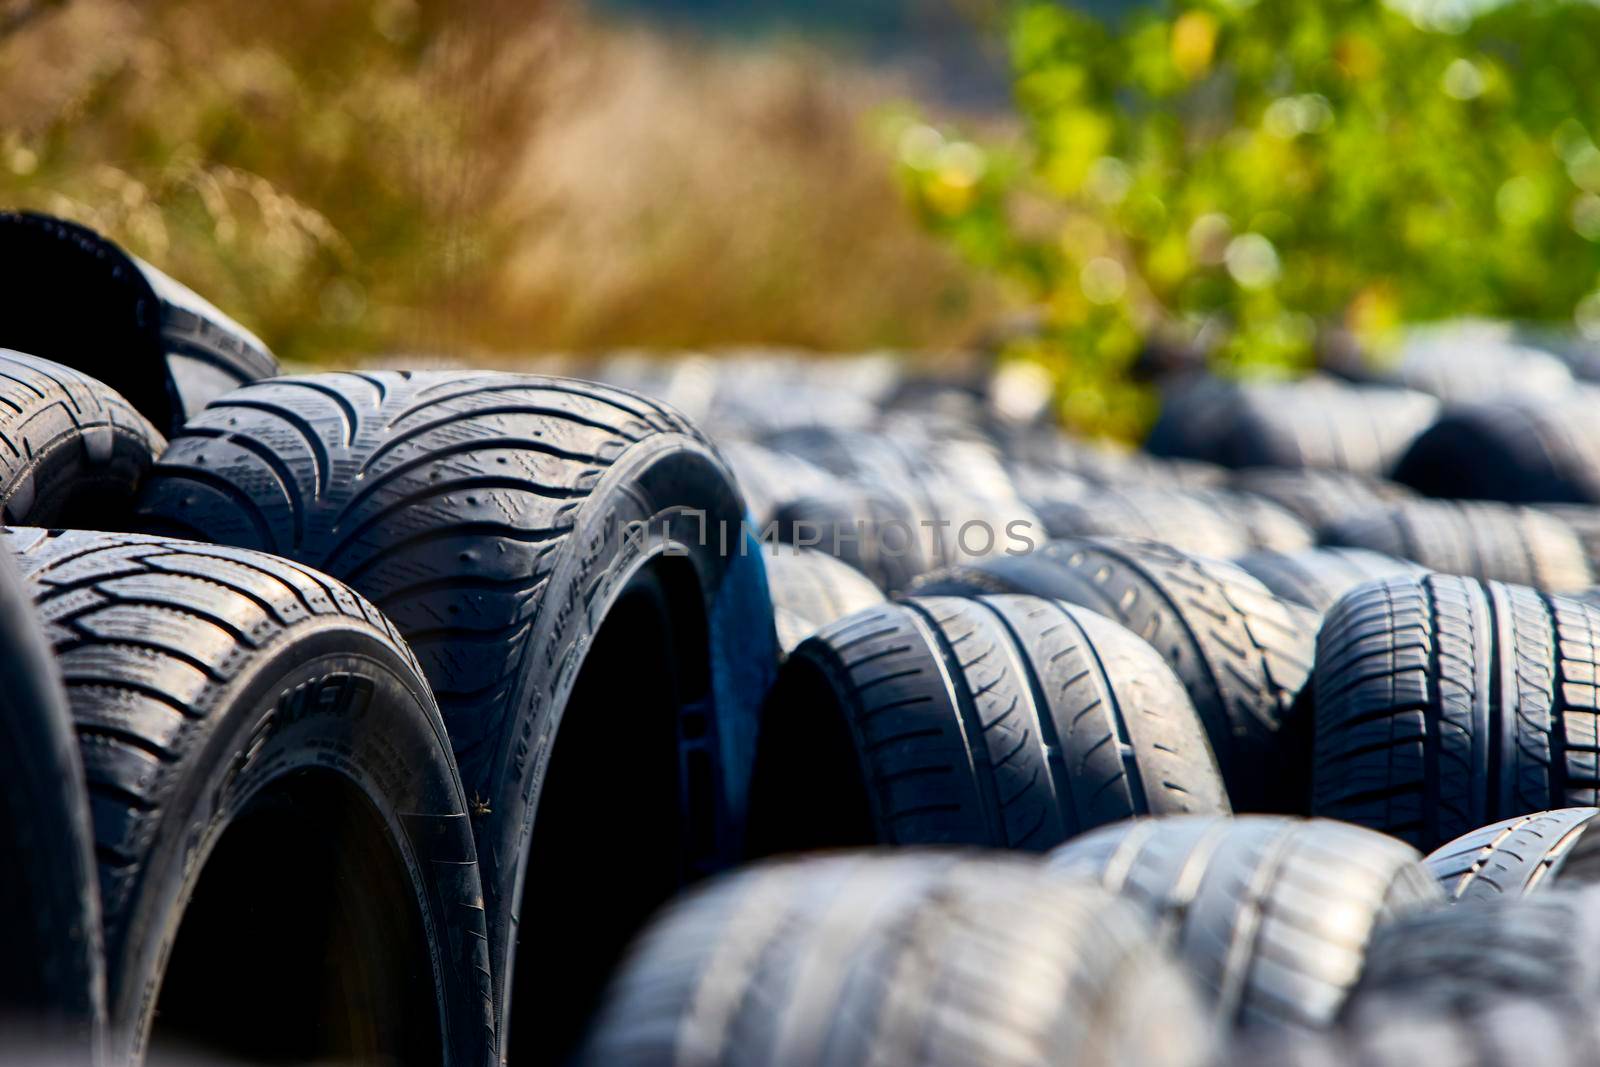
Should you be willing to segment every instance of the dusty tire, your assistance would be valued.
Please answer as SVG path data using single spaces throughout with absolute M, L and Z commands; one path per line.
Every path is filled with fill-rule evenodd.
M 10 309 L 0 327 L 0 345 L 61 362 L 98 378 L 120 394 L 164 434 L 171 434 L 215 397 L 239 385 L 278 374 L 277 362 L 259 340 L 185 287 L 85 227 L 53 217 L 27 213 L 0 213 L 0 287 Z
M 1594 429 L 1592 413 L 1598 391 L 1590 388 L 1582 399 L 1510 400 L 1459 407 L 1446 413 L 1434 426 L 1417 439 L 1395 467 L 1394 478 L 1428 495 L 1528 503 L 1545 502 L 1600 504 L 1600 434 Z
M 1300 755 L 1284 749 L 1295 699 L 1309 677 L 1315 628 L 1307 613 L 1274 598 L 1256 579 L 1228 563 L 1189 556 L 1161 545 L 1108 539 L 1055 541 L 1028 555 L 999 558 L 928 575 L 913 588 L 920 595 L 960 595 L 989 592 L 1013 592 L 1066 600 L 1110 617 L 1152 644 L 1180 678 L 1204 724 L 1236 810 L 1296 810 L 1287 790 L 1301 776 Z
M 1228 805 L 1209 745 L 1178 681 L 1150 648 L 1115 624 L 1080 608 L 1029 596 L 915 598 L 871 608 L 825 627 L 791 653 L 769 700 L 759 747 L 752 807 L 752 846 L 764 853 L 865 844 L 959 844 L 1043 850 L 1091 827 L 1139 814 L 1227 811 Z
M 765 865 L 738 873 L 671 906 L 642 938 L 614 983 L 582 1064 L 600 1067 L 825 1067 L 878 1064 L 1115 1067 L 1197 1067 L 1208 1062 L 1210 1040 L 1186 977 L 1154 941 L 1146 917 L 1095 887 L 1064 882 L 1017 858 L 930 853 L 873 853 Z
M 1353 514 L 1373 510 L 1394 502 L 1413 497 L 1411 491 L 1398 484 L 1369 476 L 1343 471 L 1308 468 L 1246 468 L 1233 473 L 1227 486 L 1237 493 L 1265 498 L 1294 514 L 1314 532 Z
M 884 596 L 870 580 L 850 566 L 822 552 L 775 545 L 763 549 L 769 589 L 772 599 L 779 646 L 786 655 L 819 628 L 853 613 L 883 602 Z
M 1561 876 L 1571 862 L 1573 874 L 1570 883 L 1587 885 L 1600 871 L 1600 835 L 1590 834 L 1600 810 L 1591 806 L 1550 810 L 1516 816 L 1475 830 L 1439 847 L 1426 858 L 1426 865 L 1452 901 L 1520 897 L 1543 892 L 1562 881 Z
M 746 500 L 752 520 L 759 527 L 764 527 L 775 518 L 783 505 L 807 495 L 831 492 L 838 484 L 839 479 L 799 457 L 781 453 L 744 441 L 722 443 L 721 450 Z
M 5 546 L 0 544 L 0 661 L 5 663 L 5 685 L 0 688 L 0 945 L 0 1063 L 53 1062 L 88 1065 L 100 1040 L 105 1008 L 100 912 L 91 824 L 83 772 L 65 694 L 42 625 Z M 24 1058 L 20 1052 L 36 1043 L 50 1053 Z
M 1276 596 L 1322 613 L 1327 611 L 1344 593 L 1368 581 L 1393 576 L 1426 574 L 1426 568 L 1413 562 L 1362 549 L 1323 547 L 1288 553 L 1264 551 L 1253 552 L 1233 559 L 1236 565 L 1256 578 Z
M 1226 558 L 1261 549 L 1290 551 L 1312 546 L 1313 534 L 1293 515 L 1269 501 L 1217 490 L 1105 489 L 1083 495 L 1076 499 L 1030 501 L 1050 538 L 1101 536 L 1144 539 L 1169 545 L 1179 550 L 1199 555 Z
M 1047 864 L 1058 874 L 1091 879 L 1149 909 L 1194 975 L 1219 1019 L 1228 1026 L 1318 1028 L 1336 1017 L 1346 993 L 1361 974 L 1366 944 L 1373 931 L 1398 916 L 1435 907 L 1443 897 L 1412 848 L 1381 835 L 1331 821 L 1252 816 L 1192 817 L 1132 821 L 1079 837 L 1052 853 Z
M 909 493 L 882 486 L 843 482 L 824 494 L 804 496 L 780 506 L 775 513 L 777 538 L 784 544 L 817 548 L 863 574 L 885 593 L 903 590 L 915 577 L 937 564 L 923 524 L 927 514 Z
M 116 529 L 128 522 L 139 487 L 165 445 L 163 437 L 121 397 L 101 383 L 64 365 L 0 348 L 0 519 L 4 524 Z
M 1600 719 L 1593 679 L 1600 652 L 1600 609 L 1523 587 L 1437 574 L 1372 582 L 1348 594 L 1330 611 L 1319 634 L 1314 681 L 1313 812 L 1386 831 L 1427 850 L 1498 819 L 1552 808 L 1600 803 L 1600 753 L 1595 730 Z
M 1519 899 L 1464 901 L 1447 909 L 1405 917 L 1375 933 L 1360 983 L 1352 993 L 1348 1009 L 1358 1017 L 1367 1005 L 1468 1017 L 1506 998 L 1529 998 L 1579 1017 L 1591 1016 L 1600 994 L 1600 887 L 1577 890 L 1559 890 Z
M 1354 516 L 1323 529 L 1322 540 L 1325 545 L 1361 548 L 1414 561 L 1436 572 L 1503 581 L 1558 592 L 1582 590 L 1594 580 L 1583 544 L 1568 524 L 1536 510 L 1497 503 L 1417 500 Z
M 102 896 L 114 1062 L 141 1061 L 158 1014 L 157 1035 L 178 1035 L 239 1058 L 391 1057 L 401 1063 L 489 1064 L 495 1051 L 487 946 L 467 804 L 436 707 L 412 656 L 381 614 L 343 587 L 303 567 L 262 554 L 147 537 L 18 529 L 11 533 L 62 670 L 88 783 Z
M 593 383 L 515 374 L 382 372 L 279 379 L 238 390 L 216 402 L 171 444 L 143 498 L 142 512 L 151 530 L 202 531 L 215 540 L 284 554 L 346 581 L 385 610 L 416 652 L 440 705 L 468 792 L 485 812 L 475 819 L 502 1026 L 514 984 L 531 1019 L 508 1027 L 539 1035 L 511 1058 L 562 1056 L 629 935 L 680 884 L 738 858 L 758 712 L 779 658 L 759 547 L 749 539 L 742 497 L 714 448 L 680 416 L 655 402 Z M 562 923 L 538 926 L 533 962 L 519 970 L 513 963 L 519 909 L 526 915 L 567 915 Z M 594 825 L 628 826 L 630 849 L 604 847 Z

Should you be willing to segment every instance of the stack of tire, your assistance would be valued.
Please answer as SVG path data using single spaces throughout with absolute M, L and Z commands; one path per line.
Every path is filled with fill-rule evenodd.
M 971 367 L 910 371 L 883 360 L 610 361 L 601 371 L 632 386 L 507 372 L 387 370 L 283 376 L 263 344 L 197 296 L 87 229 L 39 215 L 0 218 L 0 509 L 0 640 L 7 655 L 0 744 L 0 1062 L 130 1065 L 191 1057 L 218 1063 L 778 1065 L 1396 1063 L 1442 1051 L 1471 1064 L 1594 1063 L 1600 1042 L 1586 1007 L 1595 972 L 1600 780 L 1600 610 L 1577 597 L 1592 570 L 1576 512 L 1425 500 L 1383 477 L 1436 411 L 1431 398 L 1318 382 L 1311 400 L 1177 384 L 1242 443 L 1206 455 L 1113 452 L 996 405 Z

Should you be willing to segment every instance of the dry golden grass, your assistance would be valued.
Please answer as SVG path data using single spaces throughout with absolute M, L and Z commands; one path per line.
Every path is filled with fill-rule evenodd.
M 72 0 L 44 8 L 0 40 L 0 202 L 64 213 L 102 229 L 236 313 L 286 356 L 327 361 L 375 351 L 432 350 L 503 360 L 538 350 L 779 343 L 830 349 L 948 345 L 962 341 L 991 310 L 990 294 L 918 227 L 902 202 L 874 116 L 907 94 L 902 84 L 797 46 L 721 47 L 621 26 L 598 26 L 559 8 L 502 0 L 376 0 L 335 4 L 325 0 Z

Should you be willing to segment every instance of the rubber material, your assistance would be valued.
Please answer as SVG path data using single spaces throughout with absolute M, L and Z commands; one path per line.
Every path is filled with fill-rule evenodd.
M 1092 879 L 1150 909 L 1194 975 L 1223 1025 L 1259 1028 L 1319 1028 L 1332 1021 L 1362 970 L 1367 941 L 1374 931 L 1401 916 L 1438 907 L 1443 897 L 1412 848 L 1385 836 L 1331 821 L 1246 816 L 1235 818 L 1195 817 L 1130 821 L 1077 838 L 1051 854 L 1048 866 L 1059 874 Z
M 1322 531 L 1323 544 L 1361 548 L 1412 560 L 1437 572 L 1504 581 L 1560 592 L 1582 590 L 1594 579 L 1582 544 L 1568 524 L 1535 510 L 1496 503 L 1416 500 L 1405 502 L 1338 522 Z
M 1593 409 L 1600 391 L 1591 386 L 1559 399 L 1516 398 L 1454 408 L 1415 441 L 1395 467 L 1394 478 L 1426 494 L 1524 503 L 1549 502 L 1600 504 L 1600 433 L 1594 428 Z
M 1312 546 L 1313 534 L 1291 514 L 1266 499 L 1212 490 L 1128 489 L 1103 489 L 1072 500 L 1030 501 L 1051 538 L 1102 536 L 1148 539 L 1199 555 L 1227 558 L 1258 549 L 1293 550 Z
M 929 574 L 913 590 L 921 595 L 960 595 L 989 592 L 1012 592 L 1061 599 L 1088 607 L 1118 622 L 1154 646 L 1184 684 L 1215 751 L 1235 809 L 1294 811 L 1306 768 L 1291 739 L 1294 699 L 1308 680 L 1315 636 L 1315 617 L 1272 596 L 1255 578 L 1227 563 L 1190 556 L 1159 544 L 1109 539 L 1057 540 L 1026 556 L 1003 557 Z
M 0 345 L 58 361 L 99 378 L 122 395 L 163 433 L 171 434 L 218 395 L 241 384 L 278 374 L 278 364 L 262 342 L 194 293 L 86 227 L 47 215 L 0 212 L 0 286 L 10 310 L 0 325 Z
M 379 372 L 275 379 L 239 390 L 217 401 L 172 442 L 143 498 L 142 515 L 152 531 L 196 534 L 293 558 L 346 581 L 385 610 L 415 650 L 441 707 L 474 806 L 503 1041 L 514 1059 L 561 1056 L 602 985 L 608 957 L 678 885 L 738 859 L 759 708 L 775 672 L 778 653 L 760 551 L 742 526 L 746 508 L 727 468 L 703 436 L 673 411 L 653 401 L 589 382 L 505 373 Z M 566 913 L 556 929 L 539 925 L 533 964 L 519 972 L 514 956 L 520 910 Z M 515 983 L 528 983 L 529 1046 L 521 1051 L 505 1014 Z M 630 827 L 631 849 L 599 848 L 591 827 L 608 818 Z
M 166 443 L 160 434 L 120 396 L 101 383 L 66 366 L 0 348 L 0 521 L 10 525 L 75 526 L 103 529 L 120 529 L 128 523 L 139 487 Z
M 1068 1063 L 1083 1067 L 1199 1067 L 1208 1062 L 1211 1042 L 1187 979 L 1151 937 L 1150 924 L 1138 911 L 1094 887 L 1065 883 L 1017 858 L 906 852 L 860 854 L 765 865 L 738 874 L 673 905 L 643 938 L 616 980 L 582 1064 L 597 1067 L 819 1067 L 913 1063 L 923 1067 L 1041 1067 Z
M 1238 493 L 1264 497 L 1295 515 L 1314 532 L 1354 514 L 1377 509 L 1387 504 L 1411 498 L 1415 495 L 1404 486 L 1366 475 L 1343 471 L 1308 468 L 1246 468 L 1233 473 L 1227 486 Z
M 1516 816 L 1480 828 L 1437 848 L 1425 862 L 1452 901 L 1519 897 L 1542 892 L 1557 884 L 1575 884 L 1595 880 L 1600 852 L 1600 835 L 1589 834 L 1600 808 L 1573 807 Z M 1573 875 L 1569 880 L 1561 878 L 1570 861 Z
M 6 546 L 0 543 L 0 662 L 4 662 L 4 686 L 0 686 L 0 946 L 0 1062 L 13 1062 L 6 1052 L 35 1041 L 70 1063 L 92 1063 L 103 1036 L 105 1000 L 100 911 L 91 826 L 83 773 L 64 690 L 40 621 Z
M 1235 559 L 1234 564 L 1252 575 L 1278 597 L 1324 613 L 1346 592 L 1368 581 L 1385 577 L 1424 574 L 1427 569 L 1413 562 L 1362 549 L 1323 547 L 1288 553 L 1261 551 L 1246 554 Z
M 792 653 L 772 693 L 762 734 L 752 812 L 752 842 L 765 852 L 857 844 L 961 844 L 1043 850 L 1087 829 L 1136 814 L 1227 811 L 1228 807 L 1212 752 L 1179 683 L 1150 648 L 1110 621 L 1077 607 L 1032 597 L 996 596 L 976 598 L 914 598 L 865 610 L 824 628 Z
M 820 627 L 858 611 L 883 602 L 884 597 L 875 585 L 858 571 L 830 556 L 814 550 L 775 545 L 763 551 L 779 644 L 784 653 L 790 652 Z
M 1369 826 L 1429 849 L 1499 819 L 1564 806 L 1595 806 L 1600 799 L 1600 716 L 1593 679 L 1600 659 L 1600 609 L 1521 587 L 1436 574 L 1376 581 L 1351 592 L 1329 612 L 1318 638 L 1314 686 L 1316 717 L 1313 770 L 1313 811 Z
M 113 1062 L 141 1061 L 156 1017 L 243 1058 L 392 1057 L 395 1062 L 485 1065 L 496 1062 L 487 941 L 467 805 L 435 704 L 409 650 L 377 610 L 342 586 L 304 567 L 262 554 L 157 538 L 16 528 L 11 533 L 63 673 L 88 785 L 103 902 Z M 393 1009 L 356 1018 L 387 997 Z M 281 941 L 300 944 L 283 956 L 272 955 Z

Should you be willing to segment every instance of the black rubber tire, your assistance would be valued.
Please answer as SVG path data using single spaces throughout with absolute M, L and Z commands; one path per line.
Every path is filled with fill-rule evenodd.
M 873 1064 L 1008 1067 L 1198 1067 L 1209 1062 L 1211 1039 L 1187 977 L 1154 940 L 1145 915 L 1101 890 L 1051 877 L 1037 865 L 1015 857 L 903 852 L 856 854 L 764 865 L 741 872 L 674 904 L 649 930 L 617 977 L 582 1064 L 597 1067 L 822 1067 Z
M 1578 1017 L 1591 1016 L 1600 997 L 1600 886 L 1576 890 L 1559 889 L 1525 898 L 1470 900 L 1431 913 L 1407 916 L 1375 933 L 1365 969 L 1348 1003 L 1352 1015 L 1359 1015 L 1366 1005 L 1469 1017 L 1508 997 L 1536 1000 Z
M 1209 744 L 1180 684 L 1150 648 L 1112 622 L 1075 606 L 1033 597 L 999 596 L 972 598 L 916 598 L 868 609 L 825 627 L 791 654 L 767 703 L 752 797 L 752 846 L 761 853 L 868 844 L 958 844 L 1045 850 L 1087 829 L 1137 814 L 1228 811 L 1228 804 Z
M 920 502 L 907 493 L 881 486 L 842 482 L 826 494 L 800 497 L 779 507 L 775 517 L 777 539 L 785 544 L 813 547 L 840 560 L 867 577 L 883 592 L 897 592 L 907 587 L 916 576 L 937 565 L 926 522 L 931 521 Z
M 1332 1021 L 1361 972 L 1365 949 L 1372 932 L 1400 916 L 1437 907 L 1443 896 L 1412 848 L 1383 835 L 1331 821 L 1261 816 L 1191 817 L 1131 821 L 1073 839 L 1050 855 L 1048 865 L 1056 874 L 1091 879 L 1150 909 L 1226 1027 L 1319 1029 Z
M 39 618 L 6 547 L 0 543 L 0 662 L 4 663 L 5 686 L 0 687 L 0 946 L 0 1063 L 44 1062 L 45 1054 L 23 1057 L 21 1046 L 37 1045 L 64 1064 L 95 1063 L 104 1023 L 105 993 L 99 900 L 91 825 L 83 772 L 64 690 Z
M 163 433 L 172 434 L 212 399 L 241 384 L 278 374 L 277 362 L 261 341 L 189 290 L 86 227 L 44 214 L 0 212 L 0 292 L 4 292 L 9 312 L 0 321 L 0 345 L 60 362 L 95 376 L 122 395 Z
M 1368 550 L 1352 548 L 1322 547 L 1292 552 L 1258 551 L 1238 557 L 1232 562 L 1256 578 L 1276 596 L 1324 614 L 1346 592 L 1368 581 L 1385 577 L 1425 574 L 1427 569 L 1419 564 Z
M 1296 517 L 1268 500 L 1220 491 L 1134 488 L 1106 489 L 1069 500 L 1030 500 L 1050 538 L 1102 536 L 1145 539 L 1162 543 L 1196 555 L 1227 558 L 1262 548 L 1289 551 L 1312 546 L 1313 534 Z
M 1352 516 L 1321 531 L 1324 545 L 1364 548 L 1391 556 L 1410 559 L 1436 572 L 1497 580 L 1559 592 L 1582 590 L 1594 580 L 1583 545 L 1568 524 L 1533 509 L 1490 502 L 1415 500 Z
M 1600 810 L 1593 807 L 1572 807 L 1515 816 L 1475 830 L 1439 847 L 1426 858 L 1426 865 L 1452 901 L 1520 897 L 1544 891 L 1555 885 L 1587 884 L 1600 875 L 1600 834 L 1589 833 Z M 1570 863 L 1573 877 L 1562 878 Z
M 1600 803 L 1600 718 L 1593 679 L 1600 656 L 1600 609 L 1523 587 L 1434 574 L 1376 581 L 1349 593 L 1330 611 L 1318 636 L 1314 686 L 1313 812 L 1394 833 L 1425 851 L 1498 819 L 1561 807 Z
M 736 479 L 747 503 L 752 521 L 761 528 L 774 520 L 783 505 L 807 495 L 833 492 L 839 481 L 835 476 L 798 457 L 778 452 L 745 441 L 733 441 L 721 444 L 721 451 Z
M 157 1014 L 161 1029 L 242 1059 L 385 1058 L 398 1063 L 496 1063 L 488 952 L 468 807 L 436 707 L 410 651 L 378 611 L 334 581 L 303 567 L 263 554 L 149 537 L 15 528 L 11 532 L 63 674 L 87 779 L 103 905 L 113 1062 L 142 1062 Z
M 1550 502 L 1600 504 L 1600 432 L 1594 427 L 1593 408 L 1600 390 L 1589 388 L 1578 398 L 1533 400 L 1528 397 L 1453 408 L 1415 442 L 1395 466 L 1394 478 L 1430 496 L 1469 498 L 1525 503 Z
M 742 820 L 760 707 L 779 656 L 760 550 L 742 524 L 746 508 L 729 471 L 703 436 L 668 407 L 618 390 L 580 381 L 501 373 L 381 372 L 284 378 L 247 387 L 216 401 L 171 444 L 142 498 L 149 528 L 273 551 L 343 579 L 386 611 L 415 650 L 439 702 L 469 794 L 474 798 L 502 1042 L 522 1026 L 538 1040 L 508 1050 L 520 1063 L 564 1056 L 600 990 L 613 957 L 652 910 L 685 882 L 742 856 Z M 514 964 L 518 912 L 564 918 L 522 927 L 537 944 L 526 969 Z M 611 848 L 594 826 L 628 826 L 630 848 Z M 505 1020 L 514 987 L 531 1018 L 514 1026 Z
M 796 549 L 791 546 L 774 545 L 763 549 L 768 585 L 772 600 L 779 646 L 786 655 L 818 629 L 843 617 L 883 602 L 883 594 L 870 580 L 850 566 L 824 553 L 811 549 Z
M 1592 571 L 1600 567 L 1600 507 L 1584 504 L 1551 504 L 1538 506 L 1537 510 L 1562 522 L 1572 530 L 1582 545 Z
M 1387 359 L 1369 359 L 1359 367 L 1360 376 L 1427 392 L 1451 406 L 1515 396 L 1556 400 L 1576 387 L 1570 370 L 1559 357 L 1518 341 L 1502 324 L 1462 319 L 1408 328 L 1398 353 Z
M 1387 504 L 1412 498 L 1412 491 L 1396 483 L 1352 472 L 1309 468 L 1246 468 L 1236 472 L 1229 481 L 1229 488 L 1238 493 L 1265 498 L 1294 514 L 1314 532 L 1353 514 L 1377 509 Z
M 1466 1017 L 1416 1012 L 1404 1005 L 1365 1004 L 1358 1016 L 1322 1033 L 1285 1033 L 1243 1043 L 1218 1061 L 1217 1067 L 1505 1067 L 1590 1067 L 1600 1061 L 1600 1029 L 1585 1019 L 1534 1000 L 1507 996 Z
M 1210 738 L 1235 810 L 1297 811 L 1309 753 L 1300 751 L 1300 733 L 1292 713 L 1296 696 L 1308 681 L 1315 636 L 1315 617 L 1274 597 L 1256 579 L 1229 563 L 1189 556 L 1160 544 L 1106 539 L 1055 541 L 1028 555 L 994 559 L 925 576 L 912 590 L 920 595 L 968 595 L 978 593 L 1021 593 L 1071 601 L 1111 618 L 1152 644 L 1180 678 Z
M 1246 386 L 1241 392 L 1238 412 L 1233 417 L 1231 433 L 1223 448 L 1223 461 L 1234 467 L 1266 466 L 1334 469 L 1375 476 L 1386 474 L 1415 438 L 1432 424 L 1439 414 L 1439 401 L 1423 392 L 1379 386 L 1365 387 L 1342 385 L 1326 379 L 1312 379 L 1303 382 Z
M 120 396 L 101 383 L 64 365 L 0 348 L 0 521 L 10 525 L 73 526 L 101 529 L 120 529 L 128 522 L 139 487 L 166 443 L 160 434 Z

